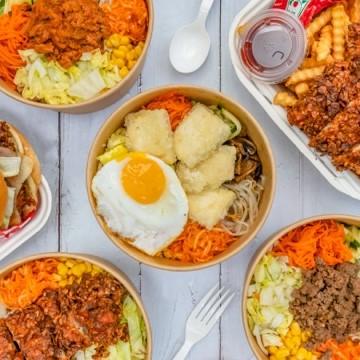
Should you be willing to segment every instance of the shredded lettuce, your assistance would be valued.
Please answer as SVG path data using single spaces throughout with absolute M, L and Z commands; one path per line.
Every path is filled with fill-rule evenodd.
M 249 325 L 260 347 L 266 352 L 265 346 L 282 346 L 281 336 L 286 335 L 294 316 L 289 312 L 289 304 L 291 300 L 292 291 L 296 288 L 300 288 L 302 281 L 302 277 L 300 269 L 289 266 L 286 258 L 276 257 L 276 258 L 271 255 L 265 255 L 256 267 L 254 274 L 254 281 L 250 286 L 248 291 L 247 308 Z
M 360 228 L 356 226 L 352 225 L 353 226 L 345 226 L 345 243 L 348 245 L 352 252 L 354 261 L 359 261 L 360 259 Z
M 28 99 L 40 101 L 50 104 L 58 105 L 67 104 L 73 104 L 90 98 L 105 90 L 114 87 L 121 79 L 118 68 L 110 63 L 110 52 L 101 53 L 99 49 L 89 53 L 84 53 L 79 61 L 68 69 L 64 69 L 56 62 L 47 60 L 43 55 L 39 54 L 33 49 L 19 51 L 19 52 L 26 65 L 17 71 L 14 81 L 23 97 Z
M 143 339 L 144 337 L 142 329 L 141 320 L 141 316 L 139 312 L 138 308 L 134 300 L 128 295 L 123 302 L 123 310 L 124 316 L 127 322 L 129 334 L 131 351 L 132 358 L 139 359 L 144 359 L 146 354 L 146 349 L 145 344 Z

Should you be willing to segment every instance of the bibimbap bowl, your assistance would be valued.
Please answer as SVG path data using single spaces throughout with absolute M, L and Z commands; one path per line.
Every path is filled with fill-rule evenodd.
M 108 360 L 121 358 L 144 359 L 151 359 L 152 343 L 150 323 L 139 295 L 127 276 L 109 262 L 91 255 L 64 253 L 45 253 L 28 257 L 15 262 L 0 270 L 0 334 L 3 346 L 0 353 L 7 358 L 24 355 L 27 359 L 48 359 L 54 355 L 74 359 L 91 359 L 94 354 Z
M 275 188 L 275 170 L 272 152 L 266 136 L 257 122 L 244 108 L 219 92 L 201 87 L 182 85 L 174 85 L 155 89 L 142 93 L 124 104 L 105 122 L 95 138 L 89 154 L 87 170 L 87 190 L 91 206 L 96 218 L 106 235 L 123 251 L 138 261 L 158 268 L 176 271 L 195 270 L 220 263 L 238 252 L 253 239 L 263 224 L 271 207 Z
M 359 314 L 356 300 L 360 294 L 359 264 L 360 232 L 360 217 L 343 215 L 323 215 L 304 219 L 284 228 L 266 241 L 253 258 L 249 266 L 244 286 L 242 304 L 242 315 L 245 332 L 251 348 L 258 360 L 297 359 L 311 360 L 320 359 L 358 359 L 360 349 L 358 333 L 360 329 Z
M 87 113 L 99 110 L 115 102 L 127 93 L 138 77 L 143 67 L 153 31 L 154 13 L 152 0 L 114 0 L 110 1 L 94 0 L 67 0 L 61 3 L 51 0 L 40 0 L 36 2 L 28 0 L 21 0 L 14 3 L 5 0 L 5 6 L 0 9 L 0 32 L 2 39 L 0 46 L 0 85 L 0 91 L 20 102 L 41 108 L 70 113 Z

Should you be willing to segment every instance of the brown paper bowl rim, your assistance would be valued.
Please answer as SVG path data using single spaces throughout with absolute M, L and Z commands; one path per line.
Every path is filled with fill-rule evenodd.
M 191 271 L 203 269 L 219 264 L 227 260 L 239 252 L 253 240 L 264 224 L 268 216 L 272 206 L 275 193 L 276 181 L 276 177 L 275 162 L 270 143 L 265 133 L 260 125 L 250 113 L 241 105 L 227 96 L 216 90 L 195 85 L 177 84 L 161 86 L 146 91 L 139 94 L 130 99 L 113 112 L 102 125 L 93 141 L 89 152 L 87 165 L 86 176 L 87 192 L 91 207 L 97 221 L 104 232 L 113 243 L 124 252 L 138 262 L 163 270 L 174 271 Z M 91 188 L 92 179 L 93 177 L 90 169 L 91 165 L 96 159 L 96 144 L 100 143 L 102 135 L 108 124 L 117 120 L 117 116 L 123 108 L 135 103 L 144 98 L 154 95 L 155 96 L 169 91 L 192 91 L 201 94 L 205 93 L 213 96 L 238 109 L 245 114 L 248 123 L 252 124 L 261 139 L 265 148 L 264 152 L 268 154 L 271 181 L 269 181 L 269 197 L 268 201 L 264 206 L 265 210 L 262 217 L 249 235 L 245 234 L 248 238 L 243 242 L 226 253 L 221 253 L 208 262 L 195 264 L 182 263 L 174 261 L 161 262 L 163 259 L 156 257 L 151 257 L 134 250 L 130 246 L 126 247 L 121 241 L 121 237 L 114 234 L 110 231 L 101 217 L 97 214 L 96 207 L 96 203 Z
M 263 257 L 274 244 L 284 235 L 290 231 L 295 229 L 301 226 L 315 221 L 324 220 L 333 220 L 349 224 L 354 224 L 360 226 L 360 217 L 355 215 L 333 214 L 326 214 L 324 215 L 319 215 L 305 218 L 282 228 L 282 229 L 271 236 L 260 246 L 250 262 L 247 271 L 245 281 L 244 280 L 241 310 L 243 327 L 245 331 L 246 337 L 251 349 L 258 360 L 269 360 L 268 356 L 262 352 L 255 339 L 250 329 L 248 321 L 246 305 L 248 289 L 250 285 L 254 272 L 256 266 Z
M 143 66 L 150 44 L 153 32 L 154 24 L 154 9 L 153 0 L 146 0 L 148 9 L 149 18 L 148 29 L 142 53 L 137 60 L 135 65 L 129 72 L 126 77 L 113 87 L 98 95 L 87 100 L 72 104 L 61 105 L 44 103 L 24 98 L 20 93 L 11 91 L 5 83 L 4 81 L 0 81 L 0 91 L 11 98 L 24 104 L 41 108 L 47 110 L 51 110 L 61 112 L 87 112 L 86 108 L 97 103 L 99 107 L 98 110 L 102 109 L 101 103 L 106 99 L 110 97 L 137 79 L 133 79 Z M 119 96 L 120 99 L 123 96 Z
M 147 329 L 147 354 L 146 359 L 149 360 L 152 358 L 152 332 L 149 318 L 142 300 L 135 287 L 127 275 L 110 262 L 97 256 L 81 253 L 53 252 L 48 252 L 28 256 L 13 262 L 6 266 L 0 269 L 0 277 L 6 276 L 6 275 L 20 266 L 31 261 L 44 259 L 45 258 L 64 258 L 82 260 L 93 264 L 104 270 L 116 278 L 125 288 L 136 303 L 141 312 Z

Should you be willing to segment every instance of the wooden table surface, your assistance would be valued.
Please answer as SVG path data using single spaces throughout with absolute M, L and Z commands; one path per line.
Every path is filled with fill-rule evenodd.
M 187 316 L 198 300 L 216 283 L 229 285 L 237 290 L 237 296 L 220 322 L 205 340 L 198 344 L 190 354 L 189 359 L 204 360 L 222 359 L 231 360 L 249 360 L 254 358 L 245 338 L 240 311 L 240 302 L 244 277 L 251 256 L 263 241 L 278 229 L 301 218 L 319 214 L 333 213 L 360 214 L 360 203 L 336 191 L 301 154 L 277 128 L 256 101 L 238 81 L 230 61 L 228 46 L 228 31 L 233 18 L 248 0 L 216 0 L 208 20 L 208 27 L 212 41 L 211 53 L 205 65 L 196 73 L 189 75 L 178 74 L 171 66 L 168 59 L 169 41 L 177 28 L 193 20 L 197 13 L 200 0 L 154 0 L 156 17 L 154 34 L 145 67 L 139 79 L 127 96 L 110 107 L 98 112 L 79 116 L 40 110 L 18 103 L 0 94 L 0 117 L 14 123 L 27 135 L 37 151 L 42 163 L 43 171 L 51 187 L 53 198 L 53 209 L 46 227 L 37 235 L 0 263 L 0 267 L 12 261 L 30 254 L 49 251 L 81 252 L 98 255 L 111 261 L 128 274 L 141 293 L 152 324 L 154 343 L 153 360 L 167 360 L 171 358 L 171 353 L 182 340 Z M 121 103 L 143 90 L 170 83 L 189 83 L 217 89 L 237 100 L 251 112 L 263 127 L 270 140 L 275 155 L 278 180 L 276 196 L 271 213 L 265 225 L 254 241 L 239 254 L 223 264 L 199 272 L 175 273 L 157 270 L 137 263 L 117 249 L 103 233 L 93 217 L 87 198 L 85 184 L 85 170 L 89 146 L 102 123 Z

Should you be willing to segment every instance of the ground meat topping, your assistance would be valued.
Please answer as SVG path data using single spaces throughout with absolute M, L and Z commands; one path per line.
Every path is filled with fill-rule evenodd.
M 303 276 L 303 284 L 301 288 L 294 290 L 293 295 L 293 300 L 290 306 L 290 310 L 294 315 L 294 319 L 300 324 L 301 328 L 311 331 L 312 335 L 310 342 L 307 344 L 310 349 L 314 349 L 319 345 L 329 339 L 334 339 L 338 342 L 344 342 L 350 335 L 358 333 L 360 329 L 360 309 L 358 305 L 360 301 L 360 279 L 358 276 L 360 269 L 360 264 L 345 263 L 334 266 L 328 266 L 321 259 L 317 259 L 317 267 L 311 270 L 304 271 Z
M 102 49 L 104 41 L 110 34 L 110 30 L 105 20 L 105 15 L 97 0 L 39 0 L 32 6 L 31 21 L 28 34 L 29 38 L 29 48 L 33 48 L 38 52 L 46 55 L 49 60 L 57 60 L 64 68 L 68 68 L 80 59 L 83 53 L 92 51 L 99 48 Z
M 127 324 L 120 324 L 123 297 L 127 294 L 125 289 L 117 280 L 107 273 L 101 273 L 94 276 L 85 274 L 80 282 L 66 287 L 53 290 L 45 290 L 35 303 L 23 309 L 11 313 L 0 325 L 0 360 L 20 359 L 15 357 L 16 348 L 14 342 L 18 345 L 26 360 L 71 360 L 77 351 L 82 350 L 96 343 L 96 353 L 92 359 L 102 359 L 108 355 L 108 347 L 116 343 L 120 340 L 127 342 L 128 338 Z

